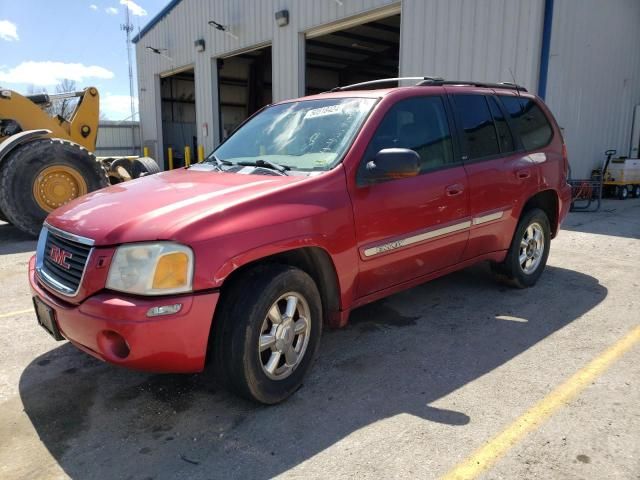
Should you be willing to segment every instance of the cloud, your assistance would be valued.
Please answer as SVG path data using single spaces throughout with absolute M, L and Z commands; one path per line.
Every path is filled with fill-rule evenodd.
M 114 77 L 113 73 L 105 68 L 93 65 L 89 66 L 78 63 L 68 63 L 48 61 L 26 61 L 12 68 L 0 67 L 0 83 L 21 83 L 32 84 L 42 86 L 52 86 L 57 84 L 64 79 L 69 79 L 83 84 L 88 79 L 110 79 Z
M 147 16 L 147 11 L 139 5 L 134 2 L 133 0 L 120 0 L 120 4 L 126 6 L 134 16 Z
M 92 10 L 96 11 L 98 10 L 98 6 L 94 4 L 92 4 L 88 7 Z
M 118 9 L 115 7 L 107 7 L 106 9 L 105 7 L 105 12 L 110 15 L 117 15 L 118 13 Z
M 15 41 L 19 40 L 17 32 L 17 26 L 13 23 L 7 20 L 0 20 L 0 39 L 8 41 Z
M 119 95 L 107 93 L 106 95 L 101 96 L 100 103 L 100 108 L 101 112 L 107 119 L 114 120 L 125 120 L 123 119 L 131 120 L 131 110 L 130 101 L 131 97 L 128 95 Z M 138 99 L 134 96 L 134 107 L 136 114 L 134 119 L 137 119 Z

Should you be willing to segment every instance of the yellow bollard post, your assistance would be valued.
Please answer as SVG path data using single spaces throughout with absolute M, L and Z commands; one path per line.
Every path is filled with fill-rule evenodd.
M 204 146 L 200 145 L 198 147 L 198 161 L 199 163 L 204 161 Z
M 191 150 L 189 146 L 185 146 L 184 151 L 184 155 L 185 167 L 189 167 L 191 163 Z
M 143 155 L 144 157 L 148 157 L 149 155 L 149 148 L 145 146 L 143 149 Z
M 172 170 L 174 168 L 173 159 L 173 150 L 170 146 L 168 149 L 168 154 L 167 156 L 168 160 L 168 164 L 169 170 Z

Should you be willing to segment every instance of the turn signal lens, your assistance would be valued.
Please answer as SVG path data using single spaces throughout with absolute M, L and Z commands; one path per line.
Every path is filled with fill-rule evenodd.
M 192 280 L 194 265 L 193 252 L 189 247 L 172 242 L 154 242 L 152 243 L 137 243 L 121 245 L 116 251 L 110 265 L 106 284 L 106 288 L 110 290 L 142 295 L 164 295 L 188 292 L 192 290 Z
M 172 289 L 184 287 L 188 284 L 189 258 L 187 254 L 183 252 L 174 252 L 162 256 L 158 261 L 156 267 L 152 285 L 152 289 Z

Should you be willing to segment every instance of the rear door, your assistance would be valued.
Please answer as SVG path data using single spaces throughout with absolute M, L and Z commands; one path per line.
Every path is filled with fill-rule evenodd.
M 450 117 L 446 108 L 445 98 L 440 96 L 424 96 L 404 99 L 393 104 L 381 120 L 361 160 L 359 171 L 351 192 L 360 262 L 358 293 L 361 297 L 430 273 L 458 262 L 465 248 L 469 230 L 467 181 L 466 174 L 454 146 Z M 362 180 L 361 173 L 365 165 L 383 148 L 410 148 L 421 156 L 421 170 L 418 176 L 369 184 Z
M 450 98 L 453 104 L 460 132 L 460 137 L 464 164 L 469 184 L 471 227 L 468 245 L 462 258 L 469 259 L 491 252 L 506 249 L 510 244 L 517 220 L 518 207 L 524 196 L 523 191 L 527 185 L 533 181 L 536 174 L 531 161 L 519 146 L 510 129 L 504 111 L 493 95 L 487 95 L 485 90 L 481 90 L 476 93 L 451 94 Z

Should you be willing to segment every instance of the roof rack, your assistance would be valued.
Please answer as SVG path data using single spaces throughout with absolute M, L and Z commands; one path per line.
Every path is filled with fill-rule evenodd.
M 443 85 L 454 86 L 471 86 L 483 88 L 493 88 L 512 89 L 527 92 L 526 88 L 520 85 L 510 82 L 501 82 L 497 83 L 470 81 L 455 80 L 433 79 L 425 79 L 425 80 L 416 84 L 418 86 L 439 86 Z
M 358 83 L 340 87 L 332 88 L 331 92 L 354 90 L 366 87 L 388 83 L 403 81 L 414 81 L 416 86 L 471 86 L 483 88 L 491 88 L 512 89 L 518 91 L 527 92 L 526 88 L 520 85 L 510 82 L 503 82 L 495 83 L 471 81 L 451 80 L 446 80 L 440 77 L 435 77 L 425 76 L 423 77 L 406 77 L 388 78 Z
M 415 84 L 417 85 L 422 82 L 431 81 L 444 81 L 444 79 L 437 77 L 424 76 L 422 77 L 400 77 L 379 79 L 375 80 L 358 83 L 340 87 L 336 87 L 330 90 L 332 92 L 352 90 L 360 89 L 361 87 L 365 87 L 382 84 L 388 83 L 392 83 L 402 81 L 410 81 L 419 82 Z

